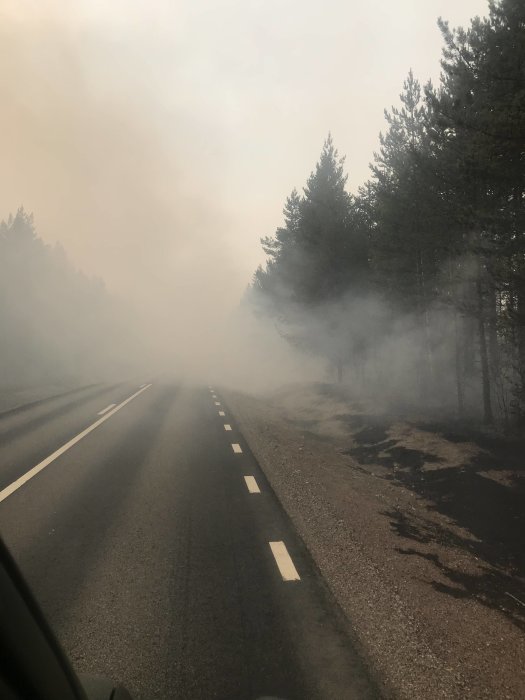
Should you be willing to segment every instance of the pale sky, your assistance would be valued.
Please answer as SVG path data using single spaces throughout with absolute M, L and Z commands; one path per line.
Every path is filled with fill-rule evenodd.
M 326 0 L 322 2 L 290 0 L 97 0 L 0 0 L 0 132 L 1 143 L 0 219 L 22 204 L 34 213 L 39 234 L 48 242 L 60 241 L 75 264 L 88 273 L 102 276 L 109 287 L 145 306 L 164 301 L 190 324 L 195 312 L 234 306 L 263 255 L 258 240 L 280 225 L 283 202 L 294 186 L 301 189 L 313 168 L 329 129 L 341 154 L 345 154 L 351 190 L 368 178 L 368 166 L 384 125 L 383 110 L 395 103 L 410 67 L 421 81 L 438 80 L 442 41 L 435 21 L 441 15 L 453 25 L 466 25 L 475 14 L 487 14 L 486 0 Z

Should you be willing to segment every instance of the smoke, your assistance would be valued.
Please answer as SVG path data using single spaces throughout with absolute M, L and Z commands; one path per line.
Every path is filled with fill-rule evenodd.
M 0 191 L 0 216 L 5 217 L 22 203 L 35 212 L 36 231 L 48 242 L 62 241 L 73 264 L 103 279 L 110 293 L 125 301 L 143 350 L 149 345 L 146 361 L 181 361 L 183 347 L 188 360 L 194 348 L 210 347 L 212 337 L 238 300 L 246 283 L 246 271 L 236 263 L 229 238 L 231 222 L 220 201 L 221 192 L 210 172 L 214 168 L 201 160 L 206 139 L 202 125 L 191 123 L 178 98 L 171 105 L 160 101 L 156 72 L 147 64 L 153 50 L 150 33 L 137 27 L 124 4 L 118 21 L 101 23 L 95 15 L 79 16 L 64 11 L 63 3 L 31 5 L 2 5 L 0 29 L 0 86 L 3 98 L 0 122 L 4 167 Z M 212 160 L 221 144 L 210 144 L 207 155 Z M 79 318 L 89 310 L 78 308 Z
M 249 300 L 256 332 L 265 338 L 259 346 L 265 348 L 270 339 L 278 346 L 285 340 L 289 348 L 290 367 L 280 374 L 281 357 L 287 357 L 283 351 L 276 353 L 277 382 L 300 381 L 338 383 L 343 396 L 373 405 L 375 411 L 421 410 L 433 412 L 442 417 L 458 414 L 458 371 L 463 391 L 462 415 L 478 417 L 482 398 L 480 386 L 479 360 L 476 342 L 476 319 L 466 307 L 462 312 L 437 296 L 422 309 L 395 301 L 372 291 L 360 294 L 358 290 L 315 304 L 295 304 L 292 294 L 281 293 L 279 304 L 262 289 L 255 287 Z M 462 284 L 471 287 L 471 272 L 467 260 L 461 256 Z M 276 386 L 271 382 L 265 385 L 272 390 Z
M 287 192 L 309 172 L 328 127 L 337 128 L 351 163 L 356 184 L 362 180 L 382 122 L 382 109 L 396 93 L 404 65 L 385 94 L 373 86 L 384 80 L 384 62 L 377 56 L 377 70 L 365 76 L 357 70 L 346 92 L 336 67 L 363 63 L 359 56 L 343 60 L 332 48 L 335 44 L 363 52 L 372 41 L 347 42 L 356 8 L 332 2 L 333 13 L 320 12 L 316 4 L 293 3 L 284 11 L 280 3 L 174 3 L 166 1 L 118 0 L 111 2 L 43 0 L 39 2 L 0 0 L 0 67 L 2 158 L 0 173 L 0 219 L 22 204 L 35 214 L 36 231 L 47 243 L 61 242 L 74 266 L 103 279 L 108 292 L 118 299 L 119 320 L 106 330 L 105 347 L 120 347 L 112 356 L 132 356 L 134 365 L 152 373 L 169 370 L 194 378 L 227 376 L 232 383 L 267 386 L 269 377 L 276 381 L 323 376 L 324 362 L 292 348 L 271 321 L 246 319 L 246 311 L 238 308 L 241 295 L 262 257 L 258 237 L 272 233 L 280 222 L 279 206 Z M 356 126 L 347 123 L 364 84 L 378 102 L 360 109 Z M 354 137 L 372 117 L 377 120 L 365 139 Z M 361 7 L 359 27 L 375 27 Z M 318 32 L 327 51 L 313 50 Z M 312 75 L 321 87 L 318 99 L 313 96 Z M 90 308 L 78 307 L 78 319 L 89 316 Z M 390 22 L 388 13 L 382 15 L 381 26 Z M 434 27 L 435 9 L 428 26 Z M 98 345 L 94 338 L 89 353 Z
M 232 183 L 238 182 L 232 161 L 246 146 L 240 143 L 238 153 L 232 153 L 232 130 L 242 116 L 233 94 L 216 94 L 217 111 L 209 111 L 217 88 L 210 73 L 204 86 L 197 83 L 213 68 L 182 61 L 174 67 L 162 54 L 167 48 L 192 50 L 183 24 L 194 20 L 190 11 L 175 13 L 161 2 L 150 15 L 140 3 L 115 5 L 109 10 L 78 2 L 76 12 L 60 3 L 2 4 L 0 11 L 0 78 L 4 107 L 0 112 L 0 131 L 4 136 L 4 169 L 0 190 L 0 219 L 22 203 L 35 214 L 36 233 L 49 243 L 62 242 L 73 265 L 99 277 L 116 300 L 114 324 L 104 323 L 104 337 L 85 344 L 84 370 L 98 377 L 141 370 L 151 375 L 169 373 L 194 381 L 211 378 L 254 389 L 312 376 L 310 359 L 298 356 L 270 323 L 254 318 L 238 304 L 260 256 L 257 231 L 246 241 L 239 234 L 240 220 L 251 221 L 241 187 L 235 201 L 236 217 L 232 217 Z M 78 329 L 84 323 L 89 334 L 96 327 L 83 322 L 97 312 L 77 299 Z M 60 304 L 52 282 L 41 283 L 40 297 Z M 165 29 L 177 17 L 183 26 Z M 29 325 L 38 326 L 37 307 Z

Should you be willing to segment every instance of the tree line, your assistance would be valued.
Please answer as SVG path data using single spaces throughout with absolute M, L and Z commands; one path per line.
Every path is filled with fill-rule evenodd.
M 60 246 L 48 246 L 36 233 L 33 217 L 22 208 L 0 223 L 0 384 L 1 388 L 84 380 L 92 381 L 100 378 L 117 366 L 122 366 L 124 341 L 129 337 L 125 319 L 126 313 L 120 304 L 108 294 L 101 280 L 89 278 L 75 269 Z
M 347 191 L 344 165 L 329 135 L 317 164 L 300 195 L 295 189 L 285 203 L 283 227 L 261 241 L 268 260 L 255 274 L 249 297 L 258 310 L 273 317 L 281 333 L 302 349 L 330 360 L 342 380 L 343 369 L 370 385 L 381 385 L 389 370 L 389 351 L 394 371 L 399 354 L 408 357 L 403 382 L 407 398 L 433 399 L 444 405 L 453 402 L 460 416 L 481 406 L 484 421 L 523 425 L 525 412 L 525 5 L 522 0 L 489 1 L 489 16 L 472 20 L 468 28 L 451 29 L 446 21 L 438 21 L 443 38 L 442 71 L 439 86 L 421 85 L 411 71 L 404 83 L 399 106 L 385 112 L 387 127 L 371 165 L 371 177 L 354 196 Z

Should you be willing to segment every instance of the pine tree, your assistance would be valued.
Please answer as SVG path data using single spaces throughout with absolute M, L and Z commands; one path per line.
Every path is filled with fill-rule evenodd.
M 301 206 L 299 245 L 303 256 L 303 275 L 297 287 L 297 298 L 308 304 L 316 304 L 340 297 L 350 290 L 361 290 L 367 276 L 368 262 L 366 240 L 358 223 L 353 208 L 354 200 L 346 191 L 347 176 L 344 172 L 344 157 L 340 159 L 330 134 L 324 145 L 319 161 L 307 181 Z
M 284 226 L 278 228 L 273 237 L 267 236 L 261 239 L 261 245 L 268 258 L 265 270 L 260 266 L 257 270 L 254 277 L 254 288 L 265 295 L 265 304 L 272 303 L 275 312 L 291 301 L 294 293 L 292 281 L 296 279 L 300 273 L 298 269 L 299 263 L 299 256 L 298 239 L 300 223 L 300 197 L 295 188 L 287 199 L 283 209 L 284 221 Z
M 439 22 L 444 39 L 442 87 L 438 93 L 428 92 L 435 108 L 442 144 L 440 159 L 448 201 L 455 214 L 451 217 L 458 229 L 456 250 L 462 254 L 462 264 L 455 266 L 462 293 L 458 301 L 464 312 L 476 318 L 485 422 L 493 422 L 493 397 L 498 389 L 501 402 L 503 375 L 501 356 L 503 309 L 509 319 L 514 315 L 519 339 L 525 316 L 520 320 L 519 306 L 525 309 L 525 297 L 519 302 L 519 281 L 523 247 L 519 240 L 523 229 L 523 193 L 525 189 L 523 160 L 525 151 L 525 124 L 522 116 L 525 105 L 525 78 L 522 67 L 525 57 L 525 7 L 512 0 L 491 3 L 489 18 L 473 20 L 468 30 L 451 30 L 446 22 Z M 525 364 L 525 333 L 522 358 L 518 360 L 517 373 Z
M 257 270 L 254 277 L 254 287 L 269 313 L 279 320 L 282 334 L 292 343 L 303 350 L 329 359 L 337 368 L 340 379 L 352 344 L 350 340 L 351 331 L 343 312 L 327 313 L 328 305 L 333 302 L 339 303 L 346 294 L 363 295 L 368 275 L 367 241 L 361 215 L 357 210 L 354 199 L 345 190 L 347 177 L 344 172 L 344 158 L 339 157 L 330 134 L 324 144 L 319 161 L 309 177 L 302 198 L 294 189 L 284 208 L 285 225 L 277 230 L 275 236 L 262 238 L 261 242 L 268 259 L 266 266 Z
M 434 355 L 430 313 L 436 302 L 436 282 L 443 254 L 443 242 L 436 236 L 441 205 L 438 196 L 430 125 L 432 114 L 423 97 L 419 82 L 410 70 L 400 95 L 401 107 L 384 112 L 388 127 L 386 134 L 380 136 L 380 151 L 375 154 L 375 163 L 371 165 L 373 179 L 368 185 L 367 197 L 373 222 L 373 259 L 375 272 L 385 296 L 406 313 L 413 314 L 422 330 L 421 354 L 416 373 L 419 393 L 423 397 L 433 390 L 435 381 Z

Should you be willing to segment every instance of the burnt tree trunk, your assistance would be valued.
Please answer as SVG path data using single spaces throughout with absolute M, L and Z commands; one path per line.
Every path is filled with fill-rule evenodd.
M 485 324 L 485 319 L 481 275 L 479 275 L 477 281 L 478 305 L 478 323 L 479 345 L 481 369 L 482 394 L 483 398 L 483 416 L 485 424 L 493 424 L 494 418 L 492 409 L 490 373 Z
M 461 332 L 459 327 L 457 311 L 454 311 L 455 348 L 455 374 L 456 382 L 457 404 L 458 416 L 462 417 L 464 413 L 464 380 L 462 364 L 462 351 L 463 353 L 461 338 Z

